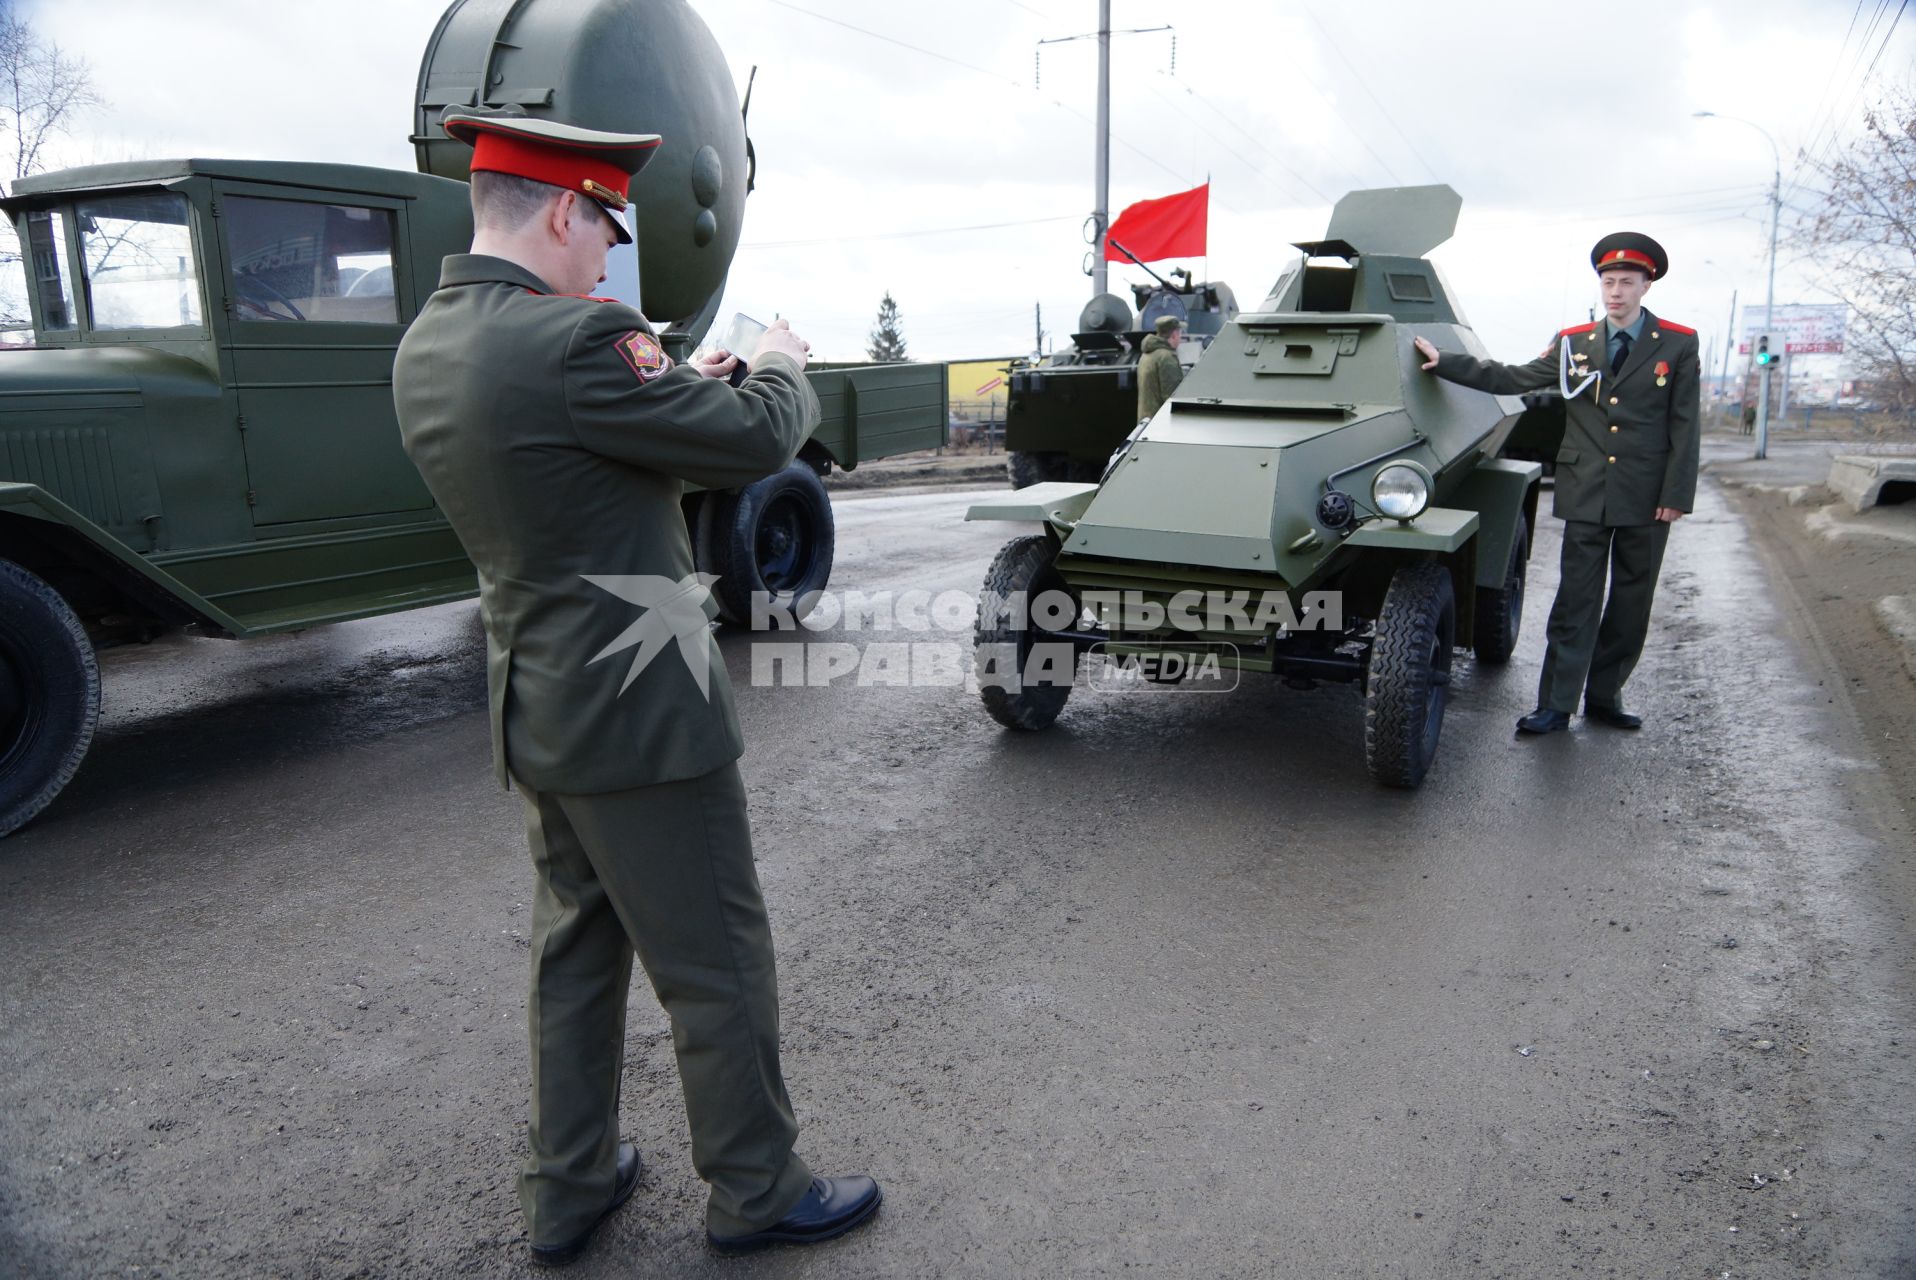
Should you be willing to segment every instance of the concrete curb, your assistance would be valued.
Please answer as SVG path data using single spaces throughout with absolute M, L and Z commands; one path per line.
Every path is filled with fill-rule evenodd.
M 828 490 L 848 492 L 867 489 L 948 484 L 971 484 L 995 481 L 1008 486 L 1004 454 L 981 456 L 956 456 L 939 459 L 909 460 L 901 463 L 890 460 L 867 464 L 850 471 L 836 471 L 824 481 Z
M 1844 454 L 1832 458 L 1827 484 L 1858 514 L 1876 504 L 1886 482 L 1916 483 L 1916 458 L 1905 457 Z
M 1892 642 L 1901 646 L 1904 667 L 1912 680 L 1916 680 L 1916 605 L 1909 597 L 1891 596 L 1877 600 L 1873 608 L 1874 615 Z
M 1862 540 L 1881 540 L 1916 545 L 1916 533 L 1864 524 L 1839 518 L 1837 504 L 1833 503 L 1808 512 L 1804 518 L 1804 526 L 1809 533 L 1832 541 L 1845 539 Z

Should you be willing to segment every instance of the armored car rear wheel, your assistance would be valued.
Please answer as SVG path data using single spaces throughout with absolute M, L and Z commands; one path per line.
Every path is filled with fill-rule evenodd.
M 769 606 L 802 618 L 830 580 L 836 534 L 829 496 L 815 472 L 803 462 L 794 462 L 783 470 L 747 486 L 733 495 L 709 494 L 700 511 L 700 542 L 705 549 L 701 569 L 719 575 L 712 589 L 724 620 L 749 627 L 755 593 Z
M 1007 453 L 1007 475 L 1014 488 L 1022 488 L 1042 482 L 1066 479 L 1069 464 L 1062 454 L 1038 451 L 1014 450 Z
M 973 652 L 982 701 L 988 714 L 1003 726 L 1024 731 L 1048 728 L 1061 712 L 1069 696 L 1076 667 L 1076 651 L 1069 641 L 1050 639 L 1046 621 L 1074 625 L 1081 603 L 1055 569 L 1057 542 L 1045 534 L 1016 538 L 1002 548 L 985 574 Z
M 1392 787 L 1413 788 L 1420 785 L 1435 755 L 1448 694 L 1455 632 L 1455 598 L 1449 569 L 1441 563 L 1427 562 L 1402 566 L 1394 572 L 1375 626 L 1365 691 L 1365 746 L 1368 769 L 1379 782 Z
M 100 705 L 100 680 L 93 648 L 80 621 L 60 595 L 44 581 L 12 562 L 0 560 L 0 836 L 30 822 L 54 799 L 77 771 L 95 731 Z
M 1529 544 L 1528 526 L 1524 517 L 1520 514 L 1503 583 L 1496 589 L 1477 588 L 1475 592 L 1474 651 L 1478 662 L 1496 665 L 1508 664 L 1514 654 L 1522 623 Z

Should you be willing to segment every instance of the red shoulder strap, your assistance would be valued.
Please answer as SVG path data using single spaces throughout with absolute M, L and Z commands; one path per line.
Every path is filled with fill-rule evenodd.
M 1581 334 L 1593 331 L 1597 327 L 1595 321 L 1566 328 L 1560 331 L 1559 336 L 1568 336 Z
M 1666 319 L 1658 318 L 1657 326 L 1665 330 L 1689 336 L 1695 336 L 1696 330 L 1692 328 Z

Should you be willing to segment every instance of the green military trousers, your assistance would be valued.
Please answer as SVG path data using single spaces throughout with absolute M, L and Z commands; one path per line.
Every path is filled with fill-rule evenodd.
M 810 1186 L 810 1171 L 792 1151 L 797 1126 L 781 1075 L 774 947 L 752 853 L 743 785 L 735 763 L 701 777 L 604 794 L 564 795 L 522 788 L 536 882 L 532 915 L 532 965 L 529 1022 L 533 1069 L 529 1156 L 519 1190 L 532 1243 L 545 1246 L 570 1241 L 596 1221 L 614 1192 L 626 1004 L 635 951 L 670 1021 L 690 1130 L 694 1168 L 709 1185 L 707 1226 L 722 1237 L 766 1228 L 789 1212 Z
M 1638 526 L 1608 526 L 1595 522 L 1567 521 L 1564 526 L 1558 590 L 1547 625 L 1547 649 L 1539 684 L 1538 707 L 1569 713 L 1576 712 L 1580 691 L 1588 703 L 1612 709 L 1621 709 L 1621 692 L 1642 653 L 1647 636 L 1654 593 L 1670 529 L 1667 521 Z M 1606 572 L 1610 583 L 1607 602 L 1605 596 Z

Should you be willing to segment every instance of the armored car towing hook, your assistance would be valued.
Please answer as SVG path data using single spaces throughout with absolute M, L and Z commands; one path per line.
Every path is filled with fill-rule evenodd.
M 1423 336 L 1444 350 L 1482 351 L 1427 253 L 1450 237 L 1462 202 L 1448 186 L 1352 191 L 1337 203 L 1324 238 L 1306 242 L 1259 307 L 1227 320 L 1168 402 L 1118 449 L 1098 483 L 1044 482 L 971 507 L 968 519 L 1037 523 L 1041 531 L 1008 542 L 987 571 L 976 639 L 981 696 L 988 714 L 1011 729 L 1040 730 L 1057 720 L 1076 686 L 1094 674 L 1109 685 L 1112 668 L 1147 655 L 1179 654 L 1188 664 L 1267 673 L 1292 684 L 1345 683 L 1361 691 L 1367 768 L 1387 786 L 1417 787 L 1434 759 L 1459 645 L 1473 650 L 1478 664 L 1507 663 L 1518 638 L 1541 467 L 1499 456 L 1524 405 L 1420 376 L 1412 339 Z M 1168 680 L 1176 671 L 1156 666 L 1144 674 Z

